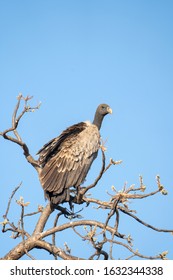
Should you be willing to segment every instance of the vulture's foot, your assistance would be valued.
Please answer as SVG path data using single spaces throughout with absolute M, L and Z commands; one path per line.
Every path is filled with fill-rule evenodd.
M 79 219 L 83 217 L 79 214 L 77 214 L 83 210 L 84 209 L 82 209 L 75 213 L 74 212 L 69 210 L 66 208 L 59 205 L 55 205 L 57 206 L 54 206 L 54 209 L 61 211 L 62 214 L 67 218 L 71 220 L 72 219 L 78 218 Z

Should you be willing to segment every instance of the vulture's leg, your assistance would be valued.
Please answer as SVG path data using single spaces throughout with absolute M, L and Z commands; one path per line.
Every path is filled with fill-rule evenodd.
M 69 205 L 70 209 L 74 214 L 74 206 L 73 201 L 74 197 L 72 196 L 70 196 Z
M 82 216 L 78 214 L 78 213 L 82 211 L 84 209 L 82 209 L 75 213 L 74 212 L 70 212 L 68 209 L 59 205 L 55 205 L 57 206 L 54 206 L 54 209 L 58 210 L 62 212 L 62 215 L 63 213 L 65 217 L 69 219 L 80 218 L 78 219 L 82 218 Z
M 74 213 L 70 211 L 66 208 L 59 205 L 55 205 L 52 207 L 55 207 L 53 208 L 62 212 L 62 215 L 63 213 L 65 217 L 70 218 L 74 216 Z

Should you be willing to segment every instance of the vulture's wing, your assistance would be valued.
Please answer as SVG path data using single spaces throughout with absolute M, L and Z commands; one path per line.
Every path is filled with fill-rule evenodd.
M 100 143 L 100 135 L 97 127 L 89 122 L 81 122 L 81 123 L 74 125 L 63 131 L 59 137 L 55 138 L 48 143 L 38 152 L 40 155 L 39 161 L 43 168 L 40 174 L 40 180 L 44 190 L 47 192 L 52 192 L 55 194 L 60 194 L 66 189 L 72 186 L 79 186 L 84 180 L 94 159 L 96 158 Z
M 61 133 L 61 135 L 55 138 L 54 138 L 44 145 L 37 153 L 38 155 L 39 153 L 39 162 L 42 167 L 45 165 L 48 160 L 56 154 L 61 147 L 61 145 L 65 140 L 75 136 L 75 135 L 80 133 L 85 127 L 85 123 L 83 122 L 76 124 L 68 128 Z

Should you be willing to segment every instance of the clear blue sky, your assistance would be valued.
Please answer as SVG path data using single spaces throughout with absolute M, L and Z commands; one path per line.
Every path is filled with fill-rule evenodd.
M 123 164 L 111 169 L 92 193 L 100 199 L 107 199 L 106 190 L 111 191 L 111 186 L 121 189 L 125 182 L 129 185 L 134 184 L 138 186 L 138 176 L 142 173 L 149 192 L 156 188 L 155 176 L 160 173 L 161 180 L 168 192 L 169 196 L 158 195 L 142 201 L 134 201 L 130 205 L 130 209 L 137 209 L 139 217 L 157 227 L 173 229 L 173 223 L 172 215 L 173 209 L 173 174 L 172 170 L 173 142 L 172 122 L 173 84 L 173 2 L 168 0 L 162 1 L 158 0 L 106 1 L 99 0 L 76 1 L 34 0 L 28 1 L 0 1 L 0 7 L 0 117 L 0 130 L 5 129 L 11 125 L 11 117 L 16 101 L 16 96 L 21 92 L 25 95 L 35 96 L 32 102 L 33 106 L 41 101 L 42 105 L 39 111 L 25 116 L 21 123 L 19 130 L 34 156 L 43 144 L 60 133 L 65 128 L 70 125 L 83 120 L 92 120 L 97 105 L 103 102 L 107 103 L 113 108 L 113 115 L 106 117 L 101 132 L 103 139 L 107 139 L 107 163 L 110 157 L 116 160 L 123 159 Z M 29 212 L 35 210 L 38 204 L 45 205 L 42 189 L 35 172 L 26 162 L 20 148 L 0 138 L 1 169 L 0 184 L 1 191 L 0 206 L 1 221 L 11 191 L 22 181 L 22 187 L 15 197 L 23 196 L 26 201 L 31 201 Z M 143 227 L 121 215 L 120 229 L 122 234 L 131 234 L 134 240 L 134 249 L 138 248 L 142 254 L 155 255 L 165 250 L 169 250 L 168 258 L 173 259 L 173 237 L 169 234 L 157 233 Z M 0 256 L 4 254 L 15 245 L 16 241 L 8 237 L 10 233 L 4 234 L 0 233 Z M 63 248 L 63 242 L 67 242 L 73 253 L 86 257 L 85 253 L 80 254 L 81 246 L 75 248 L 76 244 L 66 236 L 56 244 Z M 101 167 L 99 157 L 88 175 L 86 184 L 92 182 Z M 93 217 L 93 210 L 98 219 L 102 220 L 102 211 L 85 209 L 82 214 L 84 218 Z M 11 218 L 17 221 L 19 208 L 13 200 L 13 210 L 10 214 Z M 51 258 L 46 254 L 35 250 L 35 258 Z M 115 257 L 123 257 L 128 255 L 117 247 Z M 31 230 L 34 224 L 28 223 L 27 230 Z

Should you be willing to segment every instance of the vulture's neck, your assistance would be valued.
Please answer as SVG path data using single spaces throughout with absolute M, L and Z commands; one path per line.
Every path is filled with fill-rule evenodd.
M 99 114 L 96 112 L 93 123 L 95 125 L 99 128 L 97 129 L 100 130 L 103 119 L 104 116 L 100 114 Z

